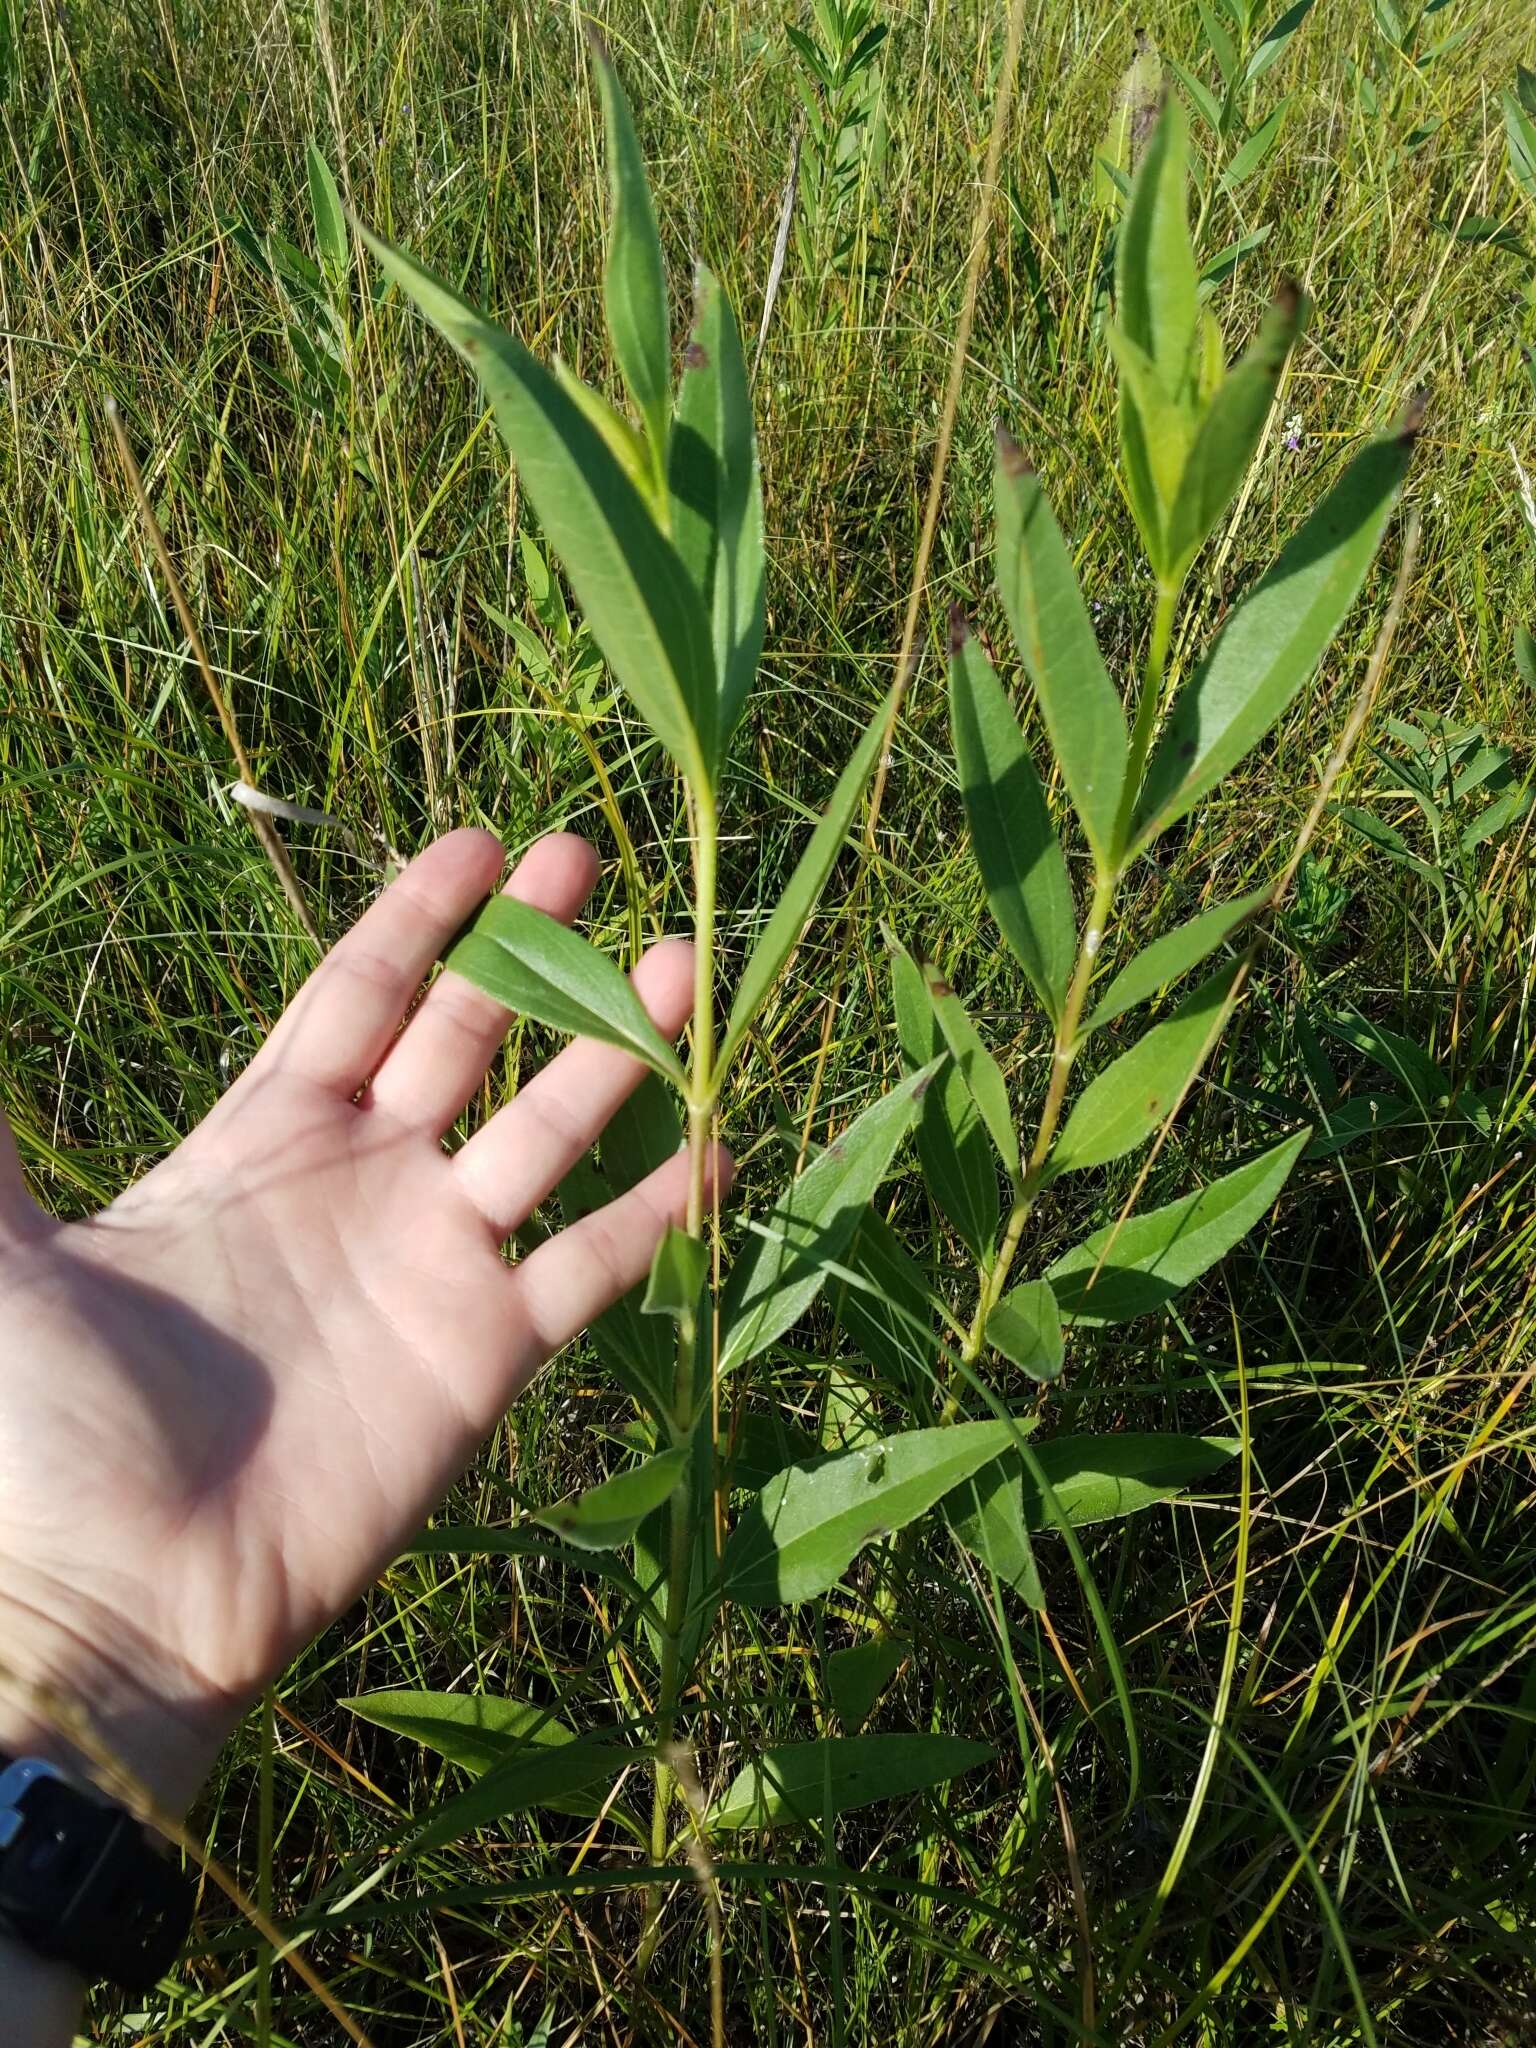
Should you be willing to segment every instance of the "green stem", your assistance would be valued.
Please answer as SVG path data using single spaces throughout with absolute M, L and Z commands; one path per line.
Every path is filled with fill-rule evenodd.
M 1163 694 L 1163 685 L 1179 593 L 1178 586 L 1160 582 L 1149 644 L 1129 750 L 1125 782 L 1114 842 L 1122 850 L 1127 844 L 1135 808 Z
M 693 836 L 695 912 L 695 985 L 688 1097 L 689 1184 L 686 1229 L 696 1239 L 704 1236 L 710 1146 L 718 1102 L 714 1000 L 718 858 L 718 812 L 713 792 L 702 782 L 690 789 Z M 686 1680 L 682 1656 L 682 1640 L 692 1585 L 696 1533 L 694 1509 L 698 1489 L 691 1456 L 685 1463 L 669 1505 L 669 1543 L 656 1722 L 651 1851 L 654 1864 L 665 1861 L 674 1774 L 665 1757 L 674 1739 L 678 1702 Z M 680 1317 L 670 1423 L 677 1442 L 695 1442 L 698 1332 L 694 1316 Z M 636 1966 L 643 1972 L 653 1956 L 660 1931 L 660 1889 L 647 1892 L 644 1926 Z

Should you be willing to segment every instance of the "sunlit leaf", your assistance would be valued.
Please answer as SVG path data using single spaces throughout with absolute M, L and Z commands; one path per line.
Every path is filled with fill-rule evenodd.
M 721 1307 L 722 1332 L 719 1371 L 722 1375 L 757 1355 L 793 1324 L 821 1291 L 829 1264 L 846 1248 L 909 1128 L 938 1069 L 935 1061 L 908 1077 L 862 1112 L 787 1188 L 744 1248 L 729 1277 Z
M 1236 1439 L 1158 1433 L 1061 1436 L 1034 1448 L 1033 1455 L 1050 1486 L 1061 1513 L 1076 1527 L 1133 1513 L 1173 1497 L 1219 1469 L 1239 1453 L 1241 1445 Z M 1031 1476 L 1026 1471 L 1022 1487 L 1023 1514 L 1029 1530 L 1040 1534 L 1056 1526 L 1049 1505 Z
M 1058 762 L 1101 873 L 1113 866 L 1116 819 L 1126 772 L 1128 737 L 1122 704 L 1102 660 L 1068 549 L 1038 480 L 1011 439 L 999 429 L 995 478 L 997 582 L 1020 655 L 1031 679 Z
M 1408 467 L 1417 420 L 1402 431 L 1369 444 L 1357 456 L 1255 589 L 1238 605 L 1203 662 L 1179 694 L 1151 762 L 1135 813 L 1135 842 L 1142 846 L 1192 808 L 1256 745 L 1311 676 L 1364 581 Z
M 1021 1283 L 1002 1297 L 987 1314 L 985 1340 L 1011 1363 L 1037 1382 L 1048 1382 L 1060 1377 L 1064 1354 L 1061 1316 L 1049 1282 L 1042 1280 Z
M 594 38 L 594 56 L 604 116 L 611 217 L 604 281 L 605 316 L 622 377 L 647 430 L 658 474 L 664 458 L 671 406 L 670 334 L 663 259 L 650 192 L 628 102 L 605 47 Z
M 948 1495 L 940 1505 L 945 1523 L 961 1544 L 1003 1583 L 1017 1592 L 1032 1609 L 1040 1610 L 1045 1603 L 1025 1516 L 1020 1477 L 1022 1464 L 1016 1452 L 1009 1452 L 987 1464 Z
M 756 1608 L 795 1603 L 816 1597 L 838 1581 L 865 1544 L 907 1525 L 1011 1443 L 1026 1425 L 973 1421 L 913 1431 L 786 1469 L 766 1485 L 742 1518 L 726 1546 L 723 1565 L 727 1597 Z
M 705 1827 L 713 1833 L 790 1824 L 815 1824 L 851 1810 L 908 1795 L 945 1782 L 997 1755 L 994 1746 L 940 1733 L 848 1735 L 768 1749 L 744 1767 L 705 1818 Z
M 932 1199 L 957 1230 L 974 1257 L 983 1264 L 991 1263 L 1000 1210 L 996 1160 L 972 1095 L 952 1061 L 948 1060 L 924 1099 L 918 1122 L 917 1143 L 924 1182 Z M 891 953 L 893 1010 L 904 1063 L 913 1070 L 925 1065 L 943 1050 L 943 1039 L 919 969 L 904 948 Z
M 343 205 L 335 178 L 325 158 L 312 140 L 306 150 L 308 184 L 318 252 L 323 266 L 334 280 L 345 277 L 350 261 L 350 242 Z
M 532 1702 L 489 1695 L 422 1691 L 385 1691 L 339 1701 L 341 1705 L 366 1721 L 417 1742 L 477 1776 L 516 1753 L 530 1748 L 557 1749 L 579 1741 L 574 1729 Z M 551 1810 L 587 1818 L 601 1811 L 604 1796 L 601 1791 L 555 1789 L 539 1802 Z
M 994 919 L 1053 1022 L 1059 1021 L 1076 950 L 1073 902 L 1065 861 L 1050 819 L 1043 790 L 1018 723 L 994 669 L 977 642 L 957 628 L 952 637 L 950 692 L 952 732 L 973 847 Z
M 1134 176 L 1130 200 L 1116 241 L 1116 308 L 1118 325 L 1129 341 L 1145 353 L 1170 399 L 1183 396 L 1196 315 L 1196 268 L 1186 212 L 1188 133 L 1181 102 L 1169 95 Z
M 559 555 L 595 641 L 652 730 L 681 768 L 704 786 L 711 782 L 716 752 L 716 681 L 710 626 L 688 571 L 604 436 L 554 375 L 506 333 L 405 254 L 365 232 L 365 239 L 383 269 L 475 370 L 547 538 Z
M 737 986 L 719 1056 L 722 1067 L 736 1052 L 813 913 L 846 837 L 874 764 L 892 704 L 888 697 L 877 711 L 841 775 L 825 810 L 749 955 Z
M 1276 143 L 1291 103 L 1289 96 L 1281 99 L 1262 123 L 1247 139 L 1234 155 L 1220 179 L 1222 190 L 1231 192 L 1255 174 Z
M 577 1549 L 599 1551 L 612 1549 L 631 1538 L 645 1518 L 669 1499 L 684 1474 L 691 1451 L 686 1445 L 663 1451 L 581 1493 L 572 1500 L 541 1510 L 534 1519 Z
M 551 916 L 515 898 L 501 894 L 490 899 L 445 957 L 445 965 L 509 1008 L 559 1031 L 591 1037 L 624 1049 L 679 1086 L 685 1082 L 677 1056 L 659 1035 L 631 984 L 613 962 Z
M 1083 1027 L 1084 1034 L 1097 1030 L 1150 997 L 1206 959 L 1224 939 L 1259 909 L 1272 893 L 1268 885 L 1236 900 L 1214 906 L 1165 935 L 1132 958 L 1111 980 Z
M 571 1812 L 573 1798 L 589 1786 L 609 1784 L 623 1769 L 646 1760 L 643 1750 L 585 1739 L 554 1746 L 535 1745 L 516 1752 L 489 1766 L 471 1788 L 444 1803 L 424 1818 L 405 1844 L 406 1853 L 417 1855 L 455 1840 L 508 1816 L 537 1808 Z M 593 1810 L 585 1799 L 575 1810 L 584 1814 Z
M 1063 1316 L 1079 1326 L 1094 1327 L 1116 1323 L 1159 1309 L 1226 1255 L 1270 1210 L 1312 1134 L 1306 1128 L 1254 1160 L 1180 1200 L 1102 1228 L 1056 1262 L 1047 1274 Z
M 1051 1155 L 1052 1171 L 1074 1170 L 1108 1163 L 1139 1145 L 1166 1119 L 1220 1036 L 1239 962 L 1214 974 L 1181 1003 L 1170 1018 L 1148 1030 L 1138 1042 L 1092 1080 L 1077 1099 Z
M 1160 60 L 1156 46 L 1145 32 L 1138 32 L 1133 59 L 1118 83 L 1110 123 L 1095 152 L 1094 179 L 1095 203 L 1108 212 L 1119 212 L 1134 159 L 1155 121 L 1162 81 Z
M 911 1652 L 911 1645 L 897 1637 L 879 1636 L 837 1651 L 826 1658 L 827 1687 L 846 1736 L 855 1735 L 863 1725 L 878 1699 Z
M 1171 579 L 1179 581 L 1194 555 L 1214 530 L 1246 474 L 1268 418 L 1281 371 L 1305 320 L 1306 302 L 1294 286 L 1287 286 L 1265 317 L 1254 343 L 1218 386 L 1189 450 L 1168 521 L 1167 544 Z
M 1010 1178 L 1017 1183 L 1022 1174 L 1019 1140 L 1007 1087 L 996 1061 L 984 1045 L 962 1001 L 931 961 L 919 961 L 918 970 L 943 1039 Z

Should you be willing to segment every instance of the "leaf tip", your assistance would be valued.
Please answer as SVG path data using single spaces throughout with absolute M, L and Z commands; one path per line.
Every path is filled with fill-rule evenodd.
M 948 643 L 951 657 L 958 655 L 964 648 L 970 636 L 969 624 L 963 608 L 957 600 L 951 604 L 948 616 Z
M 1033 469 L 1019 445 L 1000 419 L 994 430 L 998 466 L 1006 477 L 1014 480 L 1033 473 Z
M 1414 444 L 1423 426 L 1428 409 L 1429 395 L 1427 387 L 1420 385 L 1411 392 L 1396 429 L 1396 438 L 1403 444 L 1410 447 Z

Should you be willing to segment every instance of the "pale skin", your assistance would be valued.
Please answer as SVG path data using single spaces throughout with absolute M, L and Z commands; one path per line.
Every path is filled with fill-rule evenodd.
M 490 834 L 464 830 L 436 842 L 386 891 L 316 970 L 248 1068 L 189 1139 L 94 1219 L 60 1226 L 29 1200 L 9 1137 L 0 1125 L 0 1750 L 69 1757 L 48 1701 L 78 1701 L 99 1738 L 170 1813 L 186 1809 L 227 1735 L 262 1687 L 397 1555 L 542 1363 L 647 1271 L 660 1233 L 688 1207 L 687 1158 L 679 1155 L 626 1195 L 509 1266 L 504 1243 L 590 1145 L 643 1072 L 629 1056 L 591 1041 L 570 1045 L 452 1155 L 442 1142 L 498 1054 L 509 1013 L 456 976 L 442 973 L 401 1027 L 443 944 L 498 881 L 503 851 Z M 81 1984 L 0 1937 L 0 2007 L 13 2048 L 65 2048 L 80 2014 Z M 592 849 L 563 833 L 534 845 L 506 887 L 564 922 L 574 918 L 597 877 Z M 692 948 L 667 939 L 638 963 L 634 983 L 661 1032 L 676 1036 L 691 1009 Z

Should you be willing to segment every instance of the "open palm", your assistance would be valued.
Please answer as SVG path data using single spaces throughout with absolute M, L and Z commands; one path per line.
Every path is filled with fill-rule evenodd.
M 22 1678 L 75 1690 L 163 1800 L 187 1799 L 232 1720 L 263 1682 L 360 1590 L 412 1533 L 537 1366 L 646 1271 L 662 1229 L 686 1204 L 682 1158 L 510 1268 L 502 1244 L 591 1143 L 644 1070 L 623 1053 L 586 1041 L 570 1046 L 451 1158 L 440 1141 L 481 1082 L 507 1027 L 507 1013 L 455 975 L 440 976 L 402 1030 L 399 1025 L 440 948 L 494 883 L 502 852 L 490 835 L 462 831 L 434 844 L 379 900 L 317 970 L 247 1071 L 188 1141 L 94 1220 L 61 1227 L 27 1202 L 13 1154 L 0 1159 L 0 1639 Z M 535 845 L 507 886 L 526 901 L 569 921 L 590 891 L 596 862 L 583 842 L 561 834 Z M 660 1030 L 675 1035 L 690 1008 L 691 949 L 669 940 L 636 968 L 636 985 Z

